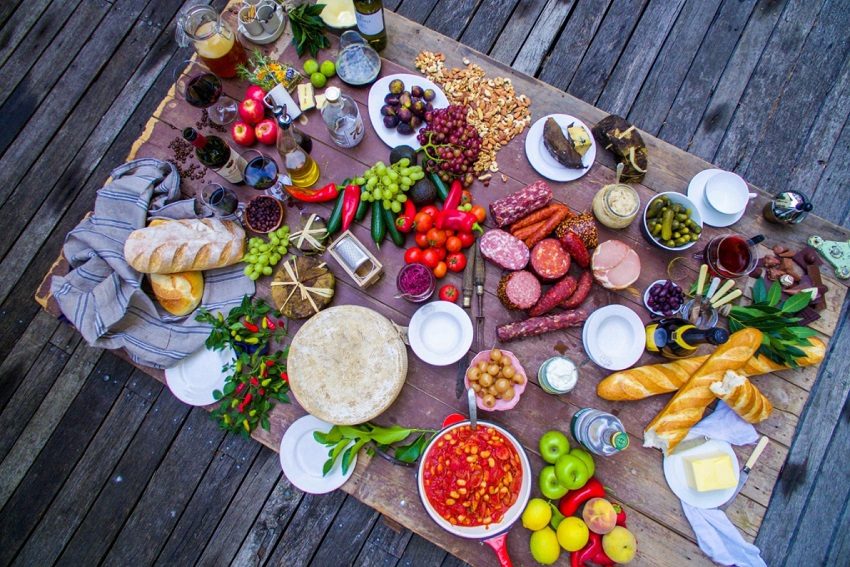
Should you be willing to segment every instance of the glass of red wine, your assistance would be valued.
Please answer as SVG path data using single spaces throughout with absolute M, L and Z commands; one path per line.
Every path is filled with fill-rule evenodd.
M 184 75 L 177 83 L 177 90 L 191 106 L 207 110 L 210 120 L 215 123 L 221 125 L 229 124 L 238 116 L 237 102 L 223 94 L 223 86 L 221 80 L 214 74 L 208 71 L 201 71 L 188 75 Z
M 283 185 L 285 181 L 285 176 L 279 174 L 279 168 L 277 164 L 273 159 L 268 157 L 257 150 L 250 150 L 245 153 L 253 153 L 257 155 L 248 161 L 244 174 L 245 183 L 251 187 L 259 191 L 264 191 L 268 194 L 280 200 L 285 200 L 287 196 L 283 190 Z
M 695 258 L 706 263 L 713 274 L 726 278 L 737 278 L 745 276 L 752 272 L 756 267 L 758 260 L 757 244 L 765 238 L 761 235 L 748 239 L 742 236 L 734 234 L 730 234 L 712 238 L 701 253 L 696 254 Z
M 241 205 L 235 192 L 228 188 L 216 183 L 212 183 L 203 187 L 200 192 L 200 198 L 203 204 L 207 206 L 213 213 L 216 217 L 227 217 L 238 213 Z

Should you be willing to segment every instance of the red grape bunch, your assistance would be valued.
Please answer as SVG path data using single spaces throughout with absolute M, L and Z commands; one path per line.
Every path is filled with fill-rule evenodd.
M 455 178 L 461 178 L 465 186 L 469 186 L 474 182 L 473 165 L 478 158 L 482 142 L 477 130 L 467 120 L 467 106 L 451 105 L 445 108 L 434 110 L 424 116 L 428 126 L 419 131 L 417 138 L 425 155 L 424 166 L 427 171 L 438 173 L 441 179 L 447 182 Z

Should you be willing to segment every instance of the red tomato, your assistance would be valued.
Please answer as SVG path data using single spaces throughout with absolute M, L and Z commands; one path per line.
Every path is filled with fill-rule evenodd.
M 430 245 L 434 247 L 441 247 L 445 244 L 447 239 L 445 231 L 433 228 L 427 232 L 427 237 Z
M 415 233 L 415 241 L 418 246 L 423 249 L 428 248 L 429 245 L 428 240 L 426 233 L 420 232 Z
M 432 205 L 428 205 L 420 209 L 420 213 L 424 213 L 432 217 L 433 218 L 437 216 L 439 212 L 439 210 L 436 206 Z
M 471 232 L 459 232 L 458 235 L 462 242 L 462 247 L 467 248 L 474 244 L 475 238 Z
M 439 299 L 444 301 L 448 301 L 453 303 L 456 302 L 459 296 L 459 291 L 457 287 L 451 284 L 446 284 L 440 288 L 439 293 Z
M 435 269 L 441 262 L 437 250 L 433 248 L 429 248 L 423 252 L 421 260 L 428 268 Z
M 466 266 L 467 262 L 466 256 L 460 252 L 456 252 L 448 255 L 446 259 L 447 266 L 450 271 L 455 272 L 459 272 L 463 271 Z
M 415 215 L 414 219 L 414 223 L 416 231 L 421 233 L 425 233 L 429 231 L 433 225 L 433 217 L 423 211 L 421 211 Z
M 440 247 L 438 248 L 434 248 L 437 252 L 440 260 L 445 260 L 447 253 L 446 249 L 444 247 Z
M 477 217 L 477 223 L 483 223 L 486 218 L 486 209 L 479 205 L 475 205 L 471 208 L 470 212 Z
M 412 247 L 407 249 L 404 255 L 404 259 L 407 264 L 416 263 L 422 261 L 422 257 L 423 251 L 416 247 Z
M 447 265 L 445 261 L 441 261 L 433 268 L 433 272 L 436 278 L 441 279 L 446 275 L 447 271 Z
M 470 191 L 468 190 L 463 190 L 461 196 L 461 198 L 459 204 L 460 205 L 472 204 L 472 196 Z
M 445 246 L 448 251 L 453 253 L 454 252 L 458 252 L 462 247 L 462 242 L 460 238 L 456 236 L 451 236 L 447 238 Z

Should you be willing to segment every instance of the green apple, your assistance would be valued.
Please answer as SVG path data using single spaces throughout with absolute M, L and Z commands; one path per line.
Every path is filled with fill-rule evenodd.
M 539 488 L 544 497 L 553 500 L 559 499 L 565 495 L 568 489 L 560 483 L 556 475 L 554 466 L 549 465 L 543 468 L 540 473 L 539 478 Z
M 560 457 L 554 466 L 554 471 L 558 482 L 569 490 L 575 490 L 583 487 L 590 477 L 588 469 L 582 458 L 569 454 L 567 454 Z
M 568 453 L 570 449 L 569 442 L 565 434 L 556 430 L 551 430 L 540 437 L 539 444 L 540 453 L 545 462 L 550 464 L 554 464 L 560 456 Z
M 570 455 L 580 458 L 584 463 L 588 470 L 588 476 L 591 477 L 595 474 L 595 464 L 592 456 L 588 451 L 579 448 L 575 448 L 570 451 Z

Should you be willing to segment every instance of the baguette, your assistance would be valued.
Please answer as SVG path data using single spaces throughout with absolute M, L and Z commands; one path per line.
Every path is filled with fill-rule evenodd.
M 199 271 L 231 265 L 241 260 L 243 253 L 245 234 L 241 226 L 237 222 L 212 219 L 191 219 L 165 222 L 133 231 L 126 240 L 124 248 L 125 259 L 133 268 L 142 273 L 165 274 L 190 271 Z
M 649 365 L 614 373 L 602 380 L 597 386 L 597 393 L 601 398 L 612 401 L 639 400 L 655 395 L 676 391 L 686 382 L 709 357 L 707 355 L 678 360 L 668 363 Z M 750 358 L 737 372 L 745 376 L 752 376 L 789 369 L 786 365 L 778 364 L 761 354 Z M 796 360 L 799 366 L 811 366 L 820 363 L 824 357 L 826 346 L 820 339 L 810 338 L 810 346 L 801 347 L 807 356 Z
M 708 386 L 722 379 L 726 371 L 739 369 L 751 358 L 761 344 L 762 334 L 758 329 L 746 328 L 731 335 L 728 342 L 719 346 L 715 351 L 670 400 L 661 412 L 649 423 L 644 433 L 644 446 L 659 448 L 666 454 L 673 449 L 687 434 L 691 427 L 701 420 L 706 408 L 715 398 Z
M 726 371 L 723 380 L 712 383 L 708 388 L 717 398 L 722 400 L 742 418 L 750 423 L 758 423 L 767 419 L 771 414 L 773 407 L 771 403 L 758 389 L 755 385 L 744 376 L 733 371 Z

